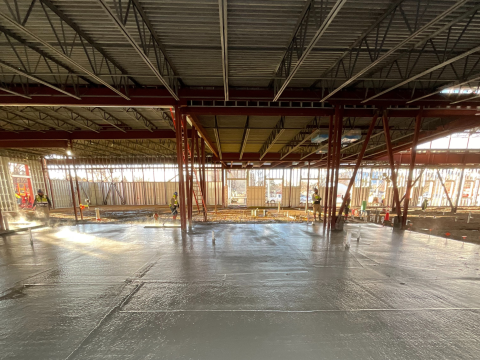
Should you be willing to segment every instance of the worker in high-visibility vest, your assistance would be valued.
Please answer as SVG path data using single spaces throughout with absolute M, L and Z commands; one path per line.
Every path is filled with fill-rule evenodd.
M 170 202 L 169 206 L 173 216 L 173 220 L 176 220 L 176 218 L 178 214 L 178 210 L 179 206 L 177 198 L 178 194 L 179 193 L 175 192 L 174 193 L 170 201 Z
M 49 220 L 50 214 L 51 202 L 47 195 L 44 194 L 42 189 L 39 189 L 35 198 L 33 205 L 33 209 L 36 211 L 37 215 L 42 215 L 48 220 Z
M 320 203 L 322 199 L 319 194 L 317 188 L 314 188 L 314 192 L 312 195 L 313 211 L 314 217 L 314 221 L 316 221 L 316 214 L 318 211 L 318 217 L 320 221 L 321 213 L 321 207 Z

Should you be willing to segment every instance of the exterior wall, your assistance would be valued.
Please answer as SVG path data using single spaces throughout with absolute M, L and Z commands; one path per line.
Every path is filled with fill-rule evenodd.
M 106 196 L 106 205 L 167 205 L 173 192 L 178 191 L 178 183 L 175 177 L 166 182 L 138 181 L 133 182 L 129 181 L 111 183 L 98 181 L 79 181 L 82 204 L 89 197 L 92 206 L 103 205 Z M 351 195 L 352 200 L 351 207 L 360 207 L 363 200 L 367 200 L 371 206 L 372 194 L 382 181 L 387 182 L 378 198 L 385 198 L 384 206 L 393 206 L 393 188 L 391 183 L 388 179 L 391 173 L 388 169 L 376 170 L 377 183 L 372 183 L 372 171 L 368 169 L 359 170 Z M 40 161 L 30 160 L 11 159 L 3 157 L 0 163 L 0 205 L 3 210 L 12 211 L 16 209 L 16 203 L 8 165 L 9 161 L 26 163 L 30 168 L 32 184 L 35 190 L 39 188 L 45 188 Z M 429 200 L 430 206 L 449 207 L 449 203 L 438 178 L 436 169 L 425 170 L 419 177 L 421 169 L 416 169 L 413 178 L 420 177 L 412 190 L 410 207 L 418 207 L 426 196 Z M 247 206 L 256 207 L 265 207 L 266 178 L 262 178 L 263 169 L 245 170 L 245 178 L 247 182 Z M 466 169 L 460 192 L 459 206 L 479 206 L 480 178 L 480 169 Z M 286 170 L 282 182 L 282 206 L 300 207 L 301 186 L 306 180 L 301 178 L 299 171 L 293 171 L 292 183 L 290 187 L 290 175 Z M 47 193 L 52 197 L 57 208 L 72 207 L 72 198 L 69 180 L 51 180 L 51 195 L 49 184 L 47 184 Z M 450 197 L 454 205 L 458 192 L 461 169 L 444 169 L 440 171 L 444 181 L 447 185 Z M 207 190 L 205 197 L 208 205 L 215 205 L 215 186 L 217 190 L 217 205 L 221 205 L 221 175 L 217 175 L 217 181 L 213 182 L 213 171 L 207 169 Z M 401 199 L 405 193 L 408 170 L 400 168 L 398 179 L 399 195 Z M 320 194 L 324 197 L 325 185 L 325 171 L 319 173 L 318 179 L 310 177 L 310 185 L 318 185 Z M 77 189 L 74 181 L 75 201 L 78 205 Z M 228 193 L 228 189 L 225 185 L 225 198 Z M 348 173 L 346 172 L 342 182 L 346 180 Z M 387 180 L 381 180 L 382 175 Z
M 17 211 L 17 204 L 11 176 L 9 168 L 9 158 L 4 157 L 0 157 L 0 207 L 2 211 Z

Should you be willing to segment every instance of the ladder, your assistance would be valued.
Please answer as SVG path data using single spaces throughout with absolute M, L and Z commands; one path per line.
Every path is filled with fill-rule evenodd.
M 193 197 L 197 206 L 198 214 L 204 213 L 204 221 L 206 221 L 208 212 L 207 207 L 200 182 L 200 176 L 194 166 L 193 171 L 194 177 L 192 180 L 192 189 Z M 193 153 L 189 142 L 187 137 L 187 145 L 188 157 L 185 156 L 185 151 L 182 151 L 182 156 L 184 164 L 188 161 L 189 166 L 192 166 L 193 161 Z M 187 129 L 183 127 L 183 121 L 181 121 L 182 133 L 182 143 L 181 145 L 183 150 L 184 144 L 184 138 L 187 133 Z M 172 109 L 170 108 L 172 119 L 175 119 Z M 175 120 L 174 123 L 175 130 L 177 132 Z M 194 145 L 192 142 L 192 146 L 194 149 Z

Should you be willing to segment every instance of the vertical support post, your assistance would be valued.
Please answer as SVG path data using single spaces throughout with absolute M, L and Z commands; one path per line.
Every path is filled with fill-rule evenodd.
M 288 206 L 290 209 L 291 205 L 292 189 L 292 179 L 293 169 L 291 168 L 289 169 L 290 173 L 290 180 L 289 193 Z
M 411 160 L 410 164 L 406 189 L 404 204 L 403 216 L 402 221 L 402 229 L 405 229 L 407 220 L 408 212 L 408 208 L 411 194 L 413 175 L 416 159 L 416 155 L 420 129 L 421 129 L 422 115 L 422 109 L 421 107 L 418 115 L 417 113 L 416 120 L 414 134 L 411 151 Z M 400 207 L 400 201 L 399 204 Z
M 70 168 L 67 161 L 68 157 L 65 157 L 65 166 L 68 167 L 68 173 L 70 182 L 70 186 L 72 198 L 72 203 L 75 217 L 75 221 L 77 224 L 78 220 L 77 211 L 76 207 L 75 198 L 75 194 L 74 190 L 72 177 L 71 173 Z
M 157 186 L 155 176 L 155 170 L 156 168 L 155 159 L 156 158 L 152 157 L 152 163 L 151 161 L 152 169 L 153 184 L 154 200 L 154 206 L 158 205 L 157 204 Z
M 224 189 L 225 183 L 225 177 L 223 165 L 222 163 L 221 172 L 222 170 L 221 176 L 222 174 L 222 207 L 225 208 L 225 187 Z
M 188 226 L 190 229 L 191 225 L 192 220 L 191 216 L 192 210 L 192 198 L 190 195 L 190 184 L 189 163 L 188 140 L 188 131 L 186 119 L 185 115 L 182 115 L 181 117 L 183 133 L 184 134 L 183 139 L 183 155 L 185 170 L 186 181 L 185 182 L 185 192 L 187 205 L 186 212 L 186 216 L 188 219 Z
M 463 188 L 463 184 L 465 168 L 464 166 L 461 171 L 457 193 L 456 201 L 455 202 L 454 213 L 457 213 L 458 206 L 461 195 Z
M 215 201 L 215 215 L 217 212 L 217 179 L 216 177 L 217 169 L 214 163 L 214 185 Z
M 326 181 L 324 199 L 324 215 L 323 228 L 325 232 L 327 224 L 328 212 L 330 208 L 329 198 L 330 194 L 329 192 L 330 184 L 330 164 L 331 148 L 333 128 L 333 115 L 330 115 L 329 120 L 329 131 L 328 135 L 327 156 L 327 168 Z
M 202 137 L 201 142 L 201 176 L 202 182 L 201 184 L 202 188 L 202 192 L 205 197 L 206 191 L 206 182 L 205 163 L 205 141 Z
M 45 159 L 43 156 L 40 160 L 42 172 L 43 180 L 44 181 L 45 193 L 47 196 L 50 195 L 50 191 L 49 193 L 46 179 L 45 164 Z
M 340 217 L 345 207 L 347 197 L 355 181 L 356 175 L 361 163 L 363 159 L 364 154 L 367 148 L 369 141 L 374 129 L 376 122 L 377 122 L 378 114 L 375 114 L 372 120 L 365 138 L 363 143 L 362 148 L 357 158 L 356 164 L 354 168 L 352 178 L 351 178 L 347 187 L 345 195 L 339 210 L 339 217 Z
M 0 211 L 0 231 L 4 231 L 6 230 L 4 224 L 2 212 L 1 208 Z
M 305 212 L 308 213 L 309 195 L 309 189 L 310 171 L 310 160 L 308 163 L 307 181 L 306 197 Z M 307 217 L 308 219 L 308 216 Z
M 73 169 L 74 171 L 75 181 L 77 190 L 77 194 L 79 203 L 79 208 L 81 220 L 83 221 L 83 211 L 80 206 L 81 202 L 81 196 L 79 184 L 77 175 L 74 157 L 74 153 L 71 157 Z M 73 144 L 71 140 L 70 141 L 70 147 L 73 154 L 74 149 L 73 148 Z
M 195 153 L 195 138 L 196 132 L 193 126 L 192 127 L 191 131 L 191 135 L 190 158 L 191 162 L 190 163 L 191 167 L 190 169 L 189 196 L 191 200 L 191 205 L 189 209 L 189 218 L 191 222 L 193 218 L 193 179 L 194 175 Z M 198 202 L 198 198 L 197 196 L 197 200 Z
M 384 132 L 386 143 L 389 160 L 391 172 L 391 176 L 393 187 L 394 204 L 398 218 L 399 220 L 401 216 L 401 210 L 397 185 L 397 179 L 393 155 L 393 151 L 391 141 L 390 131 L 388 118 L 386 113 L 384 111 L 383 116 L 383 122 Z
M 207 221 L 207 189 L 206 172 L 205 165 L 206 167 L 205 146 L 205 141 L 203 137 L 201 140 L 201 154 L 200 158 L 201 162 L 202 184 L 202 196 L 204 200 L 205 204 L 204 213 L 204 221 Z
M 336 203 L 339 177 L 340 157 L 341 141 L 343 121 L 343 109 L 340 105 L 336 105 L 335 110 L 335 124 L 336 134 L 335 132 L 336 137 L 335 141 L 334 152 L 335 157 L 333 162 L 334 166 L 335 176 L 334 175 L 333 191 L 332 214 L 332 228 L 336 222 Z
M 169 201 L 168 202 L 167 186 L 166 177 L 166 173 L 165 158 L 163 158 L 163 182 L 164 192 L 165 200 L 165 204 L 168 205 Z
M 147 196 L 145 183 L 144 168 L 145 164 L 144 163 L 144 159 L 142 159 L 141 170 L 142 168 L 142 179 L 143 191 L 144 201 L 144 205 L 147 205 Z
M 184 233 L 187 228 L 186 220 L 187 214 L 187 210 L 185 204 L 185 188 L 184 184 L 183 161 L 183 155 L 182 132 L 182 127 L 181 123 L 182 121 L 181 116 L 180 109 L 176 104 L 175 109 L 176 135 L 177 164 L 178 164 L 179 190 L 179 200 L 181 220 L 181 229 Z

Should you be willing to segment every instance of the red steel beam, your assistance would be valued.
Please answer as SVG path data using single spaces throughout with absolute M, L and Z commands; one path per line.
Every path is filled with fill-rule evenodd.
M 428 151 L 427 151 L 416 154 L 416 165 L 453 165 L 476 164 L 480 164 L 480 152 L 464 152 L 438 151 Z M 410 152 L 399 153 L 394 154 L 394 162 L 402 164 L 410 164 Z M 387 156 L 375 160 L 382 161 L 389 161 Z
M 151 132 L 148 130 L 127 130 L 125 133 L 120 131 L 101 131 L 98 133 L 80 130 L 69 133 L 62 131 L 46 131 L 41 134 L 33 131 L 29 131 L 14 133 L 0 133 L 0 141 L 7 140 L 38 140 L 40 136 L 42 140 L 117 140 L 140 139 L 175 139 L 175 132 L 171 130 L 154 130 Z M 192 130 L 188 130 L 189 135 Z
M 246 107 L 236 106 L 238 107 L 208 106 L 192 106 L 183 108 L 183 111 L 191 115 L 222 115 L 227 116 L 229 115 L 236 116 L 240 115 L 245 116 L 329 116 L 334 114 L 334 108 L 302 108 L 280 107 L 262 107 L 256 106 Z M 455 109 L 445 108 L 440 108 L 436 109 L 424 109 L 424 117 L 446 117 L 473 116 L 480 111 L 474 109 L 462 108 Z M 366 117 L 370 118 L 374 116 L 377 109 L 347 109 L 344 110 L 344 117 Z M 418 109 L 393 109 L 389 111 L 389 117 L 413 118 L 418 114 Z
M 112 93 L 110 89 L 103 87 L 96 87 L 80 86 L 76 88 L 68 86 L 64 90 L 75 94 L 77 89 L 80 101 L 68 96 L 60 94 L 55 90 L 48 87 L 39 85 L 40 86 L 29 86 L 29 95 L 32 99 L 7 94 L 0 96 L 0 104 L 12 106 L 52 106 L 59 105 L 71 107 L 76 106 L 86 106 L 91 107 L 95 106 L 138 107 L 172 107 L 176 103 L 167 90 L 162 88 L 140 88 L 132 87 L 128 89 L 128 95 L 131 100 L 127 100 Z M 180 104 L 185 106 L 189 100 L 196 101 L 225 101 L 223 88 L 203 89 L 183 88 L 179 90 Z M 274 95 L 273 89 L 239 89 L 229 88 L 229 100 L 238 102 L 259 101 L 271 102 Z M 358 88 L 358 90 L 346 91 L 336 94 L 329 99 L 329 104 L 350 105 L 360 104 L 364 99 L 374 95 L 374 90 L 366 91 Z M 321 95 L 318 91 L 307 89 L 292 89 L 285 90 L 279 103 L 291 101 L 304 102 L 319 102 Z M 371 103 L 385 108 L 390 105 L 405 105 L 411 98 L 411 91 L 398 89 L 371 101 Z M 448 105 L 454 100 L 463 100 L 469 98 L 468 94 L 462 95 L 458 98 L 451 99 L 443 94 L 438 94 L 416 102 L 415 105 L 434 106 Z M 462 104 L 466 106 L 476 106 L 480 103 L 471 100 Z M 20 87 L 13 87 L 9 90 L 22 94 L 24 90 Z M 416 92 L 416 97 L 420 97 L 429 92 Z
M 207 135 L 205 130 L 198 119 L 195 115 L 189 115 L 192 126 L 196 129 L 202 138 L 210 149 L 214 155 L 214 156 L 218 158 L 219 157 L 218 152 L 218 151 L 211 141 Z
M 6 140 L 0 139 L 0 148 L 61 148 L 65 149 L 69 146 L 67 140 Z
M 435 130 L 421 132 L 419 135 L 419 144 L 434 140 L 439 138 L 444 137 L 456 132 L 460 132 L 466 130 L 479 126 L 480 126 L 480 116 L 469 116 L 464 118 L 458 118 L 452 121 L 447 124 L 440 127 Z M 394 153 L 402 151 L 409 150 L 412 145 L 412 141 L 406 141 L 408 142 L 398 145 L 393 148 Z M 371 154 L 366 157 L 372 159 L 381 159 L 387 155 L 387 150 L 385 150 L 377 153 Z

